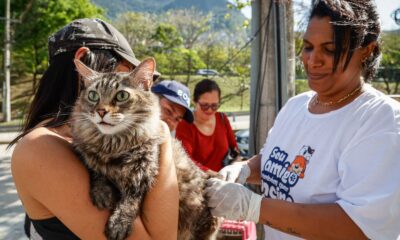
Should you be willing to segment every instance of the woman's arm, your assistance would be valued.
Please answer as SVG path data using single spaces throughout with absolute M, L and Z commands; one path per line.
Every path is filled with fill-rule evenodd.
M 228 182 L 213 178 L 208 180 L 208 186 L 206 190 L 209 200 L 208 205 L 211 209 L 212 215 L 220 217 L 224 217 L 231 220 L 245 220 L 258 222 L 289 234 L 308 239 L 366 239 L 366 237 L 359 227 L 357 226 L 338 204 L 334 203 L 324 204 L 306 204 L 294 203 L 281 200 L 265 198 L 253 192 L 240 184 Z
M 179 204 L 179 192 L 175 166 L 174 162 L 172 158 L 171 137 L 168 126 L 163 122 L 164 135 L 166 138 L 160 149 L 160 165 L 159 174 L 157 178 L 156 186 L 150 190 L 150 192 L 146 195 L 143 207 L 142 220 L 152 239 L 177 239 Z
M 342 209 L 337 203 L 325 204 L 306 204 L 294 203 L 268 198 L 269 199 L 264 198 L 261 203 L 259 223 L 264 224 L 276 229 L 295 236 L 308 239 L 368 239 L 361 230 Z
M 24 137 L 18 144 L 12 156 L 12 174 L 21 200 L 26 211 L 32 219 L 43 219 L 55 216 L 61 220 L 69 229 L 82 239 L 105 239 L 103 232 L 109 215 L 109 211 L 97 209 L 92 203 L 89 196 L 89 176 L 85 167 L 76 157 L 72 150 L 71 145 L 63 138 L 44 128 L 38 128 Z M 144 205 L 147 212 L 145 216 L 149 219 L 144 220 L 144 216 L 135 220 L 133 225 L 134 231 L 129 239 L 161 239 L 159 233 L 164 232 L 163 239 L 167 236 L 176 239 L 177 223 L 177 210 L 178 202 L 177 198 L 178 192 L 176 184 L 176 177 L 172 177 L 166 172 L 172 168 L 173 164 L 169 153 L 169 139 L 162 145 L 160 161 L 161 165 L 159 180 L 149 195 L 156 198 L 152 200 L 146 197 Z M 170 215 L 172 219 L 167 221 L 163 218 L 153 218 L 156 213 L 163 216 Z M 160 195 L 168 189 L 169 196 Z M 169 208 L 164 207 L 166 197 L 168 201 Z M 165 179 L 168 175 L 169 179 Z

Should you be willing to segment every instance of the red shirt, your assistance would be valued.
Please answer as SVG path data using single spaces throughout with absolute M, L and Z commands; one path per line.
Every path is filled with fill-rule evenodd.
M 183 146 L 190 157 L 201 169 L 205 171 L 209 169 L 218 172 L 222 167 L 222 162 L 228 151 L 229 146 L 231 148 L 238 149 L 237 143 L 229 121 L 226 115 L 218 112 L 215 113 L 216 121 L 216 125 L 213 134 L 209 136 L 207 136 L 200 132 L 194 124 L 190 124 L 185 121 L 181 121 L 178 125 L 176 131 L 176 138 L 181 141 Z

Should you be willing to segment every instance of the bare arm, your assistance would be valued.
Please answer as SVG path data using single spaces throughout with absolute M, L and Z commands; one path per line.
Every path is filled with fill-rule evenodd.
M 361 230 L 342 209 L 337 203 L 321 204 L 302 204 L 261 197 L 239 184 L 229 183 L 219 180 L 214 180 L 208 190 L 209 198 L 210 196 L 209 206 L 213 208 L 212 213 L 216 216 L 224 216 L 230 219 L 238 219 L 239 216 L 246 216 L 245 219 L 249 220 L 253 220 L 289 234 L 308 239 L 367 239 Z M 247 179 L 248 183 L 260 184 L 261 178 L 260 174 L 261 172 L 261 155 L 256 155 L 250 159 L 245 163 L 235 163 L 238 164 L 247 164 L 250 169 L 250 175 Z M 232 211 L 232 209 L 242 209 L 242 212 Z M 249 211 L 256 208 L 260 211 Z
M 167 139 L 161 146 L 160 161 L 160 172 L 157 178 L 157 186 L 152 189 L 146 196 L 143 210 L 142 219 L 146 227 L 151 234 L 152 239 L 177 239 L 178 214 L 179 210 L 179 193 L 176 172 L 174 162 L 172 158 L 171 137 L 168 127 L 164 122 L 164 134 Z
M 360 229 L 342 209 L 337 203 L 323 204 L 306 204 L 294 203 L 273 199 L 267 199 L 263 198 L 261 205 L 259 222 L 281 231 L 303 238 L 310 239 L 367 239 L 367 238 Z
M 105 210 L 98 210 L 91 202 L 89 195 L 89 178 L 88 173 L 83 165 L 73 153 L 70 144 L 61 137 L 43 128 L 39 128 L 27 135 L 17 146 L 12 157 L 12 174 L 21 200 L 29 216 L 34 219 L 43 219 L 55 216 L 61 220 L 69 229 L 82 239 L 105 239 L 103 232 L 107 220 L 110 213 Z M 148 219 L 144 220 L 143 216 L 134 221 L 134 231 L 129 239 L 161 239 L 159 232 L 164 232 L 164 236 L 175 236 L 177 229 L 175 221 L 154 218 L 154 214 L 163 215 L 177 216 L 178 199 L 174 202 L 174 197 L 165 196 L 161 197 L 156 193 L 168 190 L 172 196 L 177 195 L 176 178 L 161 179 L 174 173 L 166 173 L 173 163 L 166 152 L 170 151 L 169 140 L 162 145 L 160 180 L 149 195 L 156 197 L 151 202 L 147 196 L 145 200 L 146 215 Z M 166 202 L 168 197 L 169 210 L 163 206 Z M 157 226 L 157 231 L 153 226 Z
M 340 238 L 349 239 L 366 239 L 366 237 L 360 229 L 342 209 L 337 203 L 325 204 L 308 204 L 292 203 L 274 199 L 264 198 L 261 203 L 260 216 L 260 223 L 267 225 L 271 227 L 289 234 L 308 239 L 336 239 Z M 257 155 L 248 160 L 248 164 L 251 170 L 251 174 L 247 181 L 248 183 L 260 184 L 261 178 L 261 155 Z

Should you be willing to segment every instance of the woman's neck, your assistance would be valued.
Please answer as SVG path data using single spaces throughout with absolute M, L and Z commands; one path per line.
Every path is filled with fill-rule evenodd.
M 215 114 L 214 114 L 210 117 L 206 118 L 201 115 L 198 111 L 194 111 L 194 121 L 198 123 L 199 124 L 209 124 L 215 122 Z
M 197 113 L 196 115 L 196 110 L 194 115 L 195 117 L 194 122 L 195 126 L 199 129 L 199 131 L 206 135 L 212 135 L 215 129 L 216 123 L 215 113 L 212 117 L 208 118 L 201 118 Z
M 351 103 L 352 102 L 359 96 L 364 92 L 363 84 L 361 84 L 361 85 L 354 89 L 350 92 L 344 96 L 335 101 L 323 102 L 318 99 L 318 93 L 315 94 L 310 101 L 309 104 L 308 108 L 311 113 L 318 114 L 322 114 L 330 112 L 341 108 Z

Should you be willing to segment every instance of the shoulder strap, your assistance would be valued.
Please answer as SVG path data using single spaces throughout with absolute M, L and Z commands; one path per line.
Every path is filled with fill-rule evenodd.
M 224 113 L 223 112 L 219 112 L 221 119 L 222 122 L 225 126 L 226 124 L 224 118 Z

